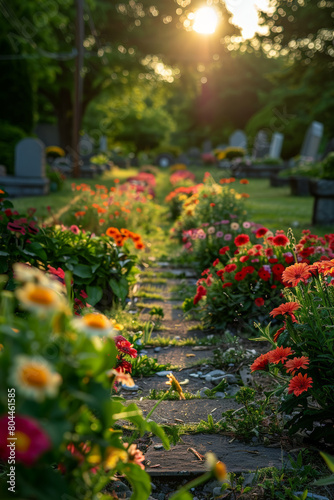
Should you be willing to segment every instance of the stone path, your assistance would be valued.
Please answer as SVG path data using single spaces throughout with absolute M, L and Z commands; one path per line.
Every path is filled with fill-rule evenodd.
M 165 400 L 161 402 L 150 418 L 165 426 L 178 426 L 191 425 L 192 433 L 181 434 L 181 441 L 168 451 L 164 450 L 159 439 L 154 436 L 145 447 L 146 469 L 155 482 L 169 477 L 174 478 L 202 474 L 205 470 L 205 462 L 200 457 L 211 451 L 226 464 L 228 471 L 236 473 L 254 471 L 259 468 L 275 466 L 280 469 L 286 457 L 280 448 L 271 448 L 258 444 L 245 444 L 227 435 L 194 432 L 201 420 L 207 422 L 210 414 L 216 424 L 222 417 L 222 413 L 228 410 L 236 410 L 241 407 L 232 396 L 239 390 L 243 383 L 239 373 L 239 367 L 233 364 L 218 373 L 213 364 L 214 350 L 218 347 L 212 343 L 212 335 L 221 345 L 224 331 L 204 331 L 198 321 L 185 319 L 181 308 L 182 302 L 175 299 L 175 288 L 179 283 L 185 294 L 191 285 L 196 284 L 196 276 L 191 269 L 176 269 L 162 264 L 157 268 L 153 268 L 154 276 L 150 285 L 149 278 L 145 278 L 145 283 L 140 289 L 144 291 L 148 284 L 147 290 L 155 288 L 165 300 L 138 299 L 148 306 L 141 309 L 140 319 L 144 321 L 152 320 L 149 314 L 152 305 L 160 307 L 164 310 L 164 318 L 161 322 L 162 329 L 153 332 L 151 337 L 153 342 L 158 336 L 181 341 L 192 340 L 195 345 L 172 346 L 144 346 L 144 353 L 156 359 L 161 364 L 171 363 L 173 373 L 182 386 L 182 390 L 193 395 L 194 399 L 177 401 Z M 136 378 L 135 382 L 139 389 L 135 391 L 122 391 L 126 398 L 136 403 L 146 416 L 156 403 L 156 400 L 147 399 L 152 389 L 166 391 L 168 389 L 166 372 L 147 377 Z M 229 384 L 226 392 L 219 392 L 208 399 L 207 389 L 212 390 L 224 376 Z M 156 278 L 167 276 L 166 283 L 154 283 Z M 246 343 L 246 347 L 254 349 L 252 343 Z M 202 498 L 210 498 L 203 494 Z

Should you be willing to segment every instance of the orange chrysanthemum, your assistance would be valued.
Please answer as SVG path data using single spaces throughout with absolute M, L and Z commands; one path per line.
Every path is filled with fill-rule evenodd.
M 287 358 L 295 352 L 289 347 L 285 348 L 281 346 L 267 353 L 268 355 L 269 362 L 276 364 L 280 362 L 284 363 Z
M 253 372 L 259 370 L 264 370 L 267 365 L 269 364 L 268 353 L 264 354 L 261 354 L 254 362 L 251 366 L 251 372 Z
M 240 182 L 240 184 L 249 184 L 249 181 L 246 179 L 242 179 L 238 182 Z
M 288 267 L 282 274 L 283 281 L 288 284 L 291 284 L 294 288 L 300 282 L 305 283 L 311 276 L 311 272 L 310 272 L 308 264 L 304 263 L 297 263 L 293 265 Z
M 292 392 L 295 396 L 299 396 L 302 392 L 307 391 L 311 386 L 312 388 L 313 381 L 311 377 L 307 377 L 307 374 L 303 375 L 301 373 L 297 373 L 299 374 L 295 376 L 291 379 L 288 389 L 288 394 L 292 394 Z
M 290 316 L 293 315 L 293 312 L 299 309 L 300 305 L 296 302 L 289 302 L 282 304 L 278 307 L 273 309 L 270 313 L 270 315 L 274 317 L 274 318 L 279 315 L 290 314 Z
M 294 376 L 295 371 L 299 370 L 300 369 L 307 369 L 307 368 L 309 364 L 309 358 L 305 357 L 306 356 L 301 356 L 300 358 L 296 357 L 287 361 L 285 367 L 288 373 L 291 372 Z

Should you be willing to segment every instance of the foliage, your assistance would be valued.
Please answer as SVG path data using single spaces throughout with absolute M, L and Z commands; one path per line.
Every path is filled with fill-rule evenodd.
M 134 377 L 149 377 L 160 371 L 162 371 L 170 369 L 171 363 L 163 364 L 158 363 L 157 359 L 149 357 L 146 355 L 142 355 L 132 361 L 132 372 L 131 372 Z
M 1 497 L 7 498 L 7 478 L 10 468 L 7 436 L 15 436 L 16 459 L 15 468 L 15 488 L 16 494 L 27 499 L 44 500 L 46 491 L 50 500 L 57 500 L 66 496 L 76 497 L 79 490 L 81 499 L 111 498 L 101 492 L 116 472 L 124 475 L 133 487 L 132 500 L 148 499 L 150 492 L 150 479 L 143 469 L 143 456 L 132 442 L 135 437 L 151 431 L 160 437 L 165 447 L 170 446 L 163 431 L 156 423 L 145 421 L 135 403 L 124 406 L 124 400 L 110 393 L 113 384 L 120 376 L 123 381 L 131 380 L 131 376 L 110 370 L 116 365 L 116 349 L 111 325 L 104 316 L 104 326 L 98 332 L 96 322 L 89 326 L 88 318 L 73 319 L 66 299 L 57 286 L 57 282 L 44 279 L 37 295 L 30 295 L 35 286 L 28 275 L 28 282 L 14 293 L 4 291 L 1 295 L 0 317 L 1 369 L 0 383 L 1 389 L 0 414 L 13 415 L 15 424 L 1 416 L 0 453 L 5 471 L 0 484 Z M 126 420 L 136 428 L 132 438 L 127 444 L 121 430 L 113 431 L 118 420 Z M 16 299 L 25 311 L 19 315 L 14 314 Z M 34 277 L 37 271 L 33 269 L 29 272 Z
M 54 190 L 60 191 L 63 187 L 65 178 L 63 174 L 55 168 L 49 167 L 47 164 L 47 177 L 49 178 L 50 182 L 50 187 L 51 191 L 56 191 Z
M 17 143 L 21 140 L 25 138 L 26 134 L 22 129 L 17 126 L 4 121 L 0 121 L 0 164 L 6 167 L 7 174 L 12 175 L 14 174 L 15 156 L 15 147 Z
M 332 307 L 334 296 L 332 283 L 334 260 L 324 259 L 310 265 L 306 264 L 296 264 L 287 269 L 283 275 L 285 282 L 292 288 L 286 288 L 284 294 L 288 301 L 271 312 L 272 317 L 283 316 L 284 320 L 283 325 L 272 339 L 267 328 L 260 328 L 262 335 L 259 340 L 269 340 L 273 346 L 273 350 L 257 359 L 252 366 L 253 370 L 267 369 L 281 381 L 278 391 L 282 396 L 281 411 L 289 415 L 293 414 L 286 424 L 293 433 L 298 429 L 307 429 L 313 438 L 317 440 L 323 438 L 327 442 L 334 443 L 333 424 L 333 412 L 334 408 L 333 389 L 334 364 L 333 335 L 334 316 Z M 313 426 L 316 421 L 318 426 Z
M 266 317 L 272 308 L 280 303 L 280 295 L 285 286 L 281 274 L 294 260 L 294 249 L 293 240 L 286 237 L 282 231 L 277 231 L 276 237 L 266 228 L 259 228 L 256 233 L 256 237 L 264 239 L 262 244 L 252 244 L 247 234 L 237 236 L 233 243 L 239 245 L 237 250 L 233 252 L 224 247 L 210 267 L 203 272 L 197 283 L 198 287 L 194 301 L 194 305 L 200 303 L 207 323 L 224 326 L 231 324 L 237 327 L 243 327 L 247 324 L 245 318 L 250 326 L 259 317 Z M 322 256 L 333 257 L 333 235 L 328 235 L 324 238 L 313 235 L 307 229 L 295 247 L 299 262 L 313 262 Z
M 2 211 L 0 247 L 1 254 L 0 273 L 11 272 L 12 265 L 17 262 L 26 262 L 39 267 L 46 271 L 51 267 L 56 269 L 60 268 L 60 272 L 69 271 L 73 274 L 73 288 L 80 290 L 86 288 L 89 305 L 99 304 L 101 308 L 119 303 L 124 304 L 129 291 L 129 285 L 133 282 L 135 270 L 134 266 L 136 258 L 124 248 L 120 248 L 112 242 L 108 236 L 99 237 L 82 231 L 75 225 L 68 228 L 63 226 L 42 228 L 38 227 L 34 215 L 34 209 L 29 210 L 27 215 L 21 215 L 11 208 L 12 204 L 7 199 L 2 199 L 1 204 Z M 12 289 L 13 283 L 11 278 L 8 286 Z
M 217 155 L 218 160 L 222 160 L 226 159 L 228 160 L 232 160 L 236 158 L 242 158 L 245 156 L 246 152 L 247 151 L 243 148 L 239 147 L 228 147 L 223 150 L 218 150 Z

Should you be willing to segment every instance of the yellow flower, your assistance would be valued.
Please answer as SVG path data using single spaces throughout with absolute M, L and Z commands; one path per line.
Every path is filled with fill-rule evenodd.
M 116 371 L 115 369 L 112 369 L 107 372 L 107 376 L 110 377 L 115 377 L 115 382 L 121 382 L 123 386 L 124 385 L 129 387 L 133 387 L 135 385 L 134 381 L 129 373 L 125 373 Z
M 166 384 L 171 386 L 172 390 L 178 392 L 180 400 L 185 400 L 185 396 L 184 395 L 181 387 L 178 381 L 173 374 L 167 374 L 167 376 L 169 379 L 170 380 L 166 382 Z
M 49 397 L 54 397 L 57 395 L 62 379 L 58 373 L 54 372 L 52 367 L 47 361 L 40 357 L 32 357 L 24 355 L 20 355 L 15 358 L 13 366 L 9 377 L 11 382 L 17 389 L 20 392 L 27 397 L 39 401 L 43 401 L 47 395 Z
M 40 284 L 31 283 L 27 283 L 21 288 L 17 289 L 16 294 L 21 305 L 26 309 L 40 313 L 45 314 L 61 309 L 65 306 L 64 298 L 53 289 Z
M 82 317 L 73 319 L 72 323 L 75 327 L 77 329 L 91 336 L 114 336 L 115 332 L 114 326 L 111 322 L 107 317 L 100 313 L 88 313 Z
M 48 154 L 53 153 L 57 154 L 62 157 L 65 156 L 65 152 L 62 148 L 55 146 L 50 146 L 45 148 L 45 153 Z
M 118 448 L 111 446 L 106 448 L 106 454 L 104 463 L 104 467 L 108 470 L 109 469 L 114 469 L 119 461 L 126 462 L 128 461 L 128 456 L 127 452 L 123 449 Z
M 226 466 L 223 462 L 219 461 L 214 453 L 207 453 L 206 456 L 206 465 L 207 467 L 214 475 L 219 481 L 224 481 L 227 477 L 227 470 Z
M 115 330 L 122 331 L 124 328 L 124 326 L 120 324 L 117 323 L 115 319 L 112 319 L 110 320 Z

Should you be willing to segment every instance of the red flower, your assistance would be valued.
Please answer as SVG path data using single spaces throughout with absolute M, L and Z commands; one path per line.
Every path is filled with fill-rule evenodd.
M 269 352 L 268 351 L 268 356 L 269 362 L 276 364 L 277 364 L 281 361 L 283 365 L 285 361 L 290 355 L 294 354 L 294 350 L 293 352 L 290 347 L 285 348 L 281 346 Z
M 307 279 L 311 277 L 311 273 L 309 267 L 306 263 L 298 263 L 291 266 L 284 271 L 282 275 L 284 282 L 288 283 L 295 287 L 300 281 L 306 283 Z
M 274 266 L 273 264 L 272 270 L 274 274 L 280 277 L 284 271 L 285 269 L 285 267 L 281 264 L 275 264 Z
M 264 227 L 262 227 L 257 230 L 255 234 L 256 238 L 260 238 L 264 236 L 268 231 L 268 229 Z
M 222 288 L 225 288 L 233 286 L 233 283 L 231 282 L 227 282 L 223 284 Z
M 234 240 L 235 245 L 239 247 L 239 246 L 243 246 L 247 244 L 250 240 L 249 236 L 245 234 L 239 234 Z
M 250 368 L 252 373 L 253 372 L 259 370 L 264 370 L 267 365 L 268 365 L 269 361 L 268 357 L 268 353 L 264 354 L 261 354 L 254 362 Z
M 216 267 L 220 262 L 219 258 L 218 258 L 213 262 L 212 266 L 213 264 L 213 267 Z
M 278 259 L 276 258 L 269 258 L 268 260 L 270 264 L 276 264 L 278 261 Z
M 20 225 L 16 222 L 9 222 L 7 225 L 7 229 L 11 231 L 17 233 L 21 233 L 23 236 L 25 233 L 26 232 L 24 227 Z
M 8 208 L 4 210 L 4 212 L 8 218 L 9 217 L 12 215 L 12 210 L 9 208 Z
M 248 260 L 249 260 L 249 256 L 247 255 L 243 256 L 240 257 L 240 262 L 244 263 L 245 262 Z
M 287 361 L 285 366 L 287 373 L 292 372 L 293 376 L 295 372 L 296 371 L 300 369 L 307 369 L 309 362 L 309 358 L 304 356 L 300 356 L 302 357 L 296 357 Z
M 299 373 L 291 379 L 288 389 L 288 394 L 294 393 L 295 396 L 299 396 L 302 392 L 307 391 L 311 386 L 312 388 L 313 381 L 311 377 L 307 377 L 307 374 L 303 375 Z
M 247 274 L 242 271 L 240 271 L 236 273 L 234 277 L 236 281 L 241 281 L 245 279 L 247 275 Z
M 252 266 L 246 266 L 243 270 L 245 274 L 252 274 L 255 270 L 256 269 Z
M 276 246 L 285 246 L 290 243 L 289 239 L 283 234 L 279 234 L 273 238 L 273 244 Z
M 264 250 L 266 251 L 265 252 L 266 256 L 271 257 L 274 253 L 272 248 L 268 248 Z
M 235 271 L 237 268 L 236 264 L 228 264 L 225 268 L 225 272 L 229 273 Z
M 131 373 L 132 371 L 132 366 L 130 362 L 124 359 L 119 359 L 118 357 L 118 366 L 116 367 L 116 371 L 123 373 L 127 373 L 125 372 Z
M 262 268 L 258 271 L 258 274 L 259 278 L 265 281 L 269 281 L 270 277 L 271 277 L 270 273 Z
M 224 273 L 224 269 L 222 269 L 216 272 L 217 276 L 222 277 Z
M 256 306 L 261 307 L 263 306 L 265 302 L 263 298 L 261 297 L 257 298 L 256 298 L 254 302 Z
M 282 304 L 278 307 L 273 309 L 270 313 L 270 315 L 274 317 L 274 318 L 279 315 L 282 315 L 289 314 L 290 316 L 293 320 L 295 319 L 294 315 L 294 311 L 298 310 L 300 306 L 297 302 L 288 302 L 283 304 Z
M 87 293 L 83 290 L 80 291 L 80 296 L 85 299 L 89 298 L 88 297 Z
M 225 255 L 225 253 L 229 250 L 229 246 L 225 246 L 223 247 L 219 250 L 219 254 L 221 255 Z
M 122 335 L 117 335 L 114 339 L 116 347 L 121 353 L 126 354 L 133 358 L 137 358 L 137 350 L 133 348 L 131 343 L 125 339 Z
M 274 342 L 277 342 L 278 339 L 281 334 L 282 333 L 283 333 L 286 328 L 286 322 L 284 322 L 284 326 L 279 329 L 275 334 L 273 338 Z
M 210 203 L 210 206 L 213 207 L 215 206 L 215 203 Z

